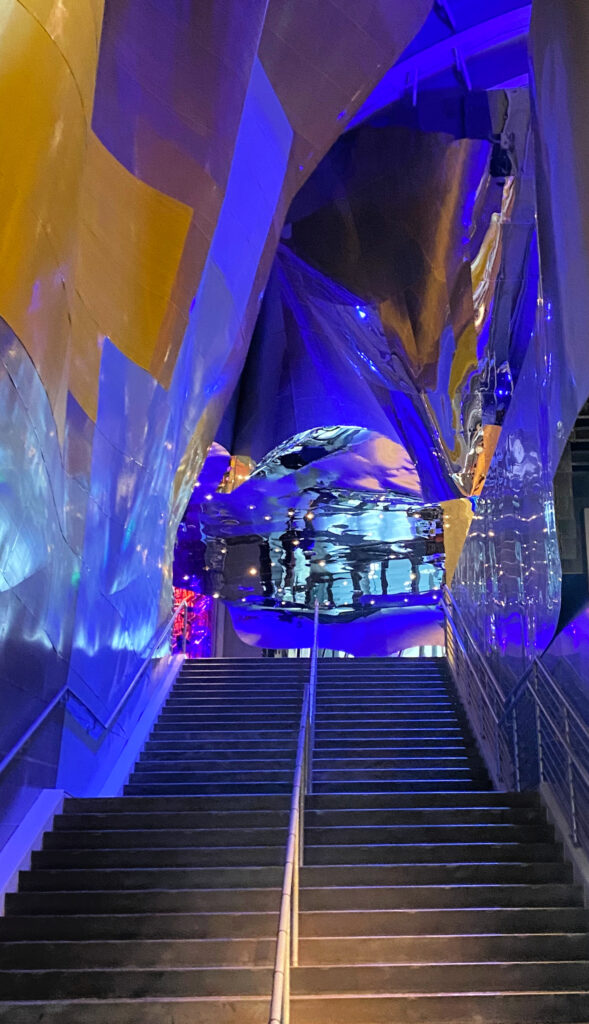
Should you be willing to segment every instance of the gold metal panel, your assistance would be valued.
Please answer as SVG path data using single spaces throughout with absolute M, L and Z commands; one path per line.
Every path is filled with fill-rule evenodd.
M 69 389 L 82 408 L 92 420 L 96 420 L 98 401 L 98 387 L 102 347 L 105 335 L 87 309 L 79 294 L 75 292 L 72 298 L 71 308 L 72 326 L 72 340 L 70 350 L 69 377 Z
M 67 64 L 79 90 L 87 120 L 90 122 L 94 95 L 95 71 L 98 53 L 104 4 L 104 0 L 21 0 L 22 5 L 39 24 L 53 41 Z
M 440 502 L 443 512 L 445 561 L 446 569 L 446 584 L 450 586 L 474 515 L 471 501 L 465 498 L 458 498 Z
M 82 191 L 79 256 L 76 274 L 76 286 L 89 314 L 125 355 L 144 368 L 149 368 L 170 299 L 192 215 L 191 208 L 140 181 L 132 175 L 108 152 L 92 132 L 88 141 L 87 159 Z
M 82 96 L 91 97 L 96 67 L 96 40 L 92 15 L 90 32 L 82 32 L 81 49 L 85 55 L 79 81 L 43 21 L 57 31 L 56 8 L 66 9 L 72 5 L 23 4 L 13 1 L 3 5 L 0 21 L 0 149 L 2 156 L 0 179 L 0 207 L 4 213 L 0 230 L 0 260 L 4 271 L 0 277 L 0 312 L 21 339 L 44 381 L 61 433 L 67 380 L 67 355 L 69 330 L 67 293 L 74 291 L 70 280 L 75 254 L 79 187 L 83 165 L 87 128 Z M 70 50 L 63 35 L 64 50 Z M 88 15 L 91 8 L 82 4 Z

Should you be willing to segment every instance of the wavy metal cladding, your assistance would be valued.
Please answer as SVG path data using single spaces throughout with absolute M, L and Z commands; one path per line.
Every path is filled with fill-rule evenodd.
M 238 390 L 223 426 L 229 448 L 259 461 L 274 448 L 301 431 L 359 423 L 381 436 L 384 443 L 379 453 L 375 447 L 373 473 L 380 489 L 393 488 L 408 470 L 415 473 L 414 462 L 425 493 L 448 498 L 457 494 L 440 452 L 431 441 L 431 431 L 426 413 L 415 386 L 386 338 L 377 310 L 308 265 L 283 245 L 279 246 Z M 354 473 L 354 452 L 349 453 L 350 475 Z
M 589 137 L 585 103 L 589 90 L 589 68 L 586 57 L 589 40 L 589 6 L 568 0 L 556 5 L 547 0 L 535 0 L 531 28 L 533 108 L 536 125 L 538 226 L 543 286 L 537 309 L 537 321 L 477 512 L 458 567 L 453 588 L 477 638 L 508 682 L 552 639 L 560 608 L 560 566 L 554 520 L 553 483 L 560 456 L 578 413 L 589 393 L 589 361 L 587 357 L 587 324 L 589 320 L 589 259 L 588 255 Z
M 113 700 L 113 677 L 130 673 L 158 621 L 163 581 L 165 605 L 169 599 L 169 557 L 177 523 L 244 359 L 285 209 L 298 184 L 333 141 L 381 73 L 390 65 L 428 13 L 429 0 L 411 6 L 336 0 L 322 4 L 230 0 L 226 3 L 107 0 L 95 97 L 103 0 L 5 0 L 0 17 L 0 198 L 3 214 L 0 226 L 0 307 L 15 371 L 3 378 L 4 453 L 12 483 L 5 488 L 6 524 L 0 561 L 4 574 L 4 682 L 17 710 L 3 726 L 0 744 L 4 750 L 38 705 L 59 688 L 72 646 L 70 684 L 100 712 Z M 33 431 L 23 412 L 31 395 L 38 420 Z
M 404 366 L 427 409 L 431 432 L 445 452 L 448 473 L 466 495 L 481 488 L 483 465 L 489 461 L 498 432 L 486 428 L 500 426 L 523 354 L 504 342 L 512 319 L 522 324 L 510 337 L 530 331 L 535 308 L 522 300 L 522 281 L 527 281 L 534 225 L 533 178 L 530 202 L 529 121 L 527 90 L 463 96 L 455 89 L 441 98 L 424 95 L 415 108 L 410 101 L 397 103 L 341 138 L 294 201 L 289 216 L 292 221 L 292 246 L 297 253 L 364 300 L 378 306 L 391 355 Z M 495 131 L 499 140 L 493 148 L 486 140 Z M 437 501 L 442 495 L 429 492 L 427 498 Z
M 4 321 L 0 321 L 0 636 L 0 689 L 3 709 L 0 748 L 3 754 L 15 743 L 66 681 L 72 640 L 88 492 L 93 426 L 71 396 L 68 400 L 66 431 L 61 449 L 48 397 L 28 353 Z M 26 752 L 0 780 L 0 846 L 35 800 L 37 787 L 54 786 L 61 722 L 59 710 L 49 719 L 41 734 L 26 748 Z

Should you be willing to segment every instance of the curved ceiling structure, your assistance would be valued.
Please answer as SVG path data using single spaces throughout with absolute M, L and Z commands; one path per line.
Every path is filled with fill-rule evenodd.
M 447 92 L 459 86 L 469 91 L 482 91 L 527 87 L 529 70 L 528 37 L 532 5 L 515 0 L 436 0 L 424 25 L 394 65 L 383 77 L 348 125 L 352 129 L 379 111 L 405 96 L 415 105 L 424 92 Z

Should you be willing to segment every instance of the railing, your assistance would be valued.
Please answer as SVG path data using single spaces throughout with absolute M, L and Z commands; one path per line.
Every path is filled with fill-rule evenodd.
M 537 658 L 524 675 L 508 700 L 498 727 L 511 737 L 516 782 L 514 787 L 521 790 L 543 785 L 551 791 L 555 802 L 567 821 L 573 844 L 589 852 L 589 728 L 560 685 Z
M 512 789 L 515 783 L 510 747 L 499 727 L 499 722 L 504 710 L 505 700 L 502 688 L 479 650 L 466 625 L 450 591 L 445 586 L 442 605 L 445 617 L 446 654 L 458 691 L 466 710 L 468 718 L 496 788 L 501 789 Z
M 507 698 L 469 632 L 447 587 L 444 592 L 447 655 L 454 679 L 493 780 L 499 789 L 529 790 L 542 786 L 548 789 L 559 812 L 567 822 L 573 844 L 582 847 L 589 856 L 589 726 L 561 686 L 539 659 L 535 659 L 522 676 Z
M 179 614 L 183 611 L 183 653 L 186 654 L 187 620 L 187 602 L 183 601 L 158 633 L 140 667 L 127 689 L 106 721 L 102 722 L 91 708 L 76 694 L 71 690 L 68 684 L 64 685 L 37 718 L 0 762 L 0 776 L 4 772 L 37 732 L 52 712 L 62 701 L 66 701 L 71 696 L 89 712 L 95 724 L 100 726 L 105 731 L 109 731 L 129 698 L 146 671 L 152 659 L 153 655 L 170 631 Z
M 299 930 L 299 868 L 303 865 L 304 851 L 304 799 L 312 790 L 312 758 L 314 735 L 317 679 L 318 619 L 319 608 L 317 600 L 314 609 L 313 645 L 311 652 L 309 677 L 305 686 L 297 746 L 292 796 L 291 801 L 284 873 L 279 916 L 269 1024 L 290 1024 L 290 966 L 298 966 Z

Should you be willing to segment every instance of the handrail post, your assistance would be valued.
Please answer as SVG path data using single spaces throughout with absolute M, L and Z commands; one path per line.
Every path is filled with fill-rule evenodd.
M 284 982 L 283 997 L 282 1020 L 283 1024 L 289 1024 L 290 1020 L 290 960 L 289 949 L 287 948 L 284 967 Z M 291 937 L 289 928 L 289 946 Z
M 308 784 L 309 768 L 312 687 L 312 674 L 310 673 L 305 684 L 298 736 L 295 768 L 289 818 L 288 834 L 275 955 L 269 1024 L 288 1024 L 290 1015 L 290 968 L 298 965 L 299 931 L 299 889 L 304 837 L 304 799 Z
M 574 846 L 579 846 L 576 797 L 574 779 L 574 768 L 570 750 L 571 750 L 570 735 L 570 723 L 568 709 L 565 705 L 564 710 L 564 718 L 565 738 L 567 754 L 567 774 L 569 798 L 569 803 L 571 827 L 571 838 Z
M 512 711 L 512 734 L 514 754 L 515 784 L 515 788 L 517 792 L 521 792 L 520 764 L 519 753 L 519 742 L 516 709 L 515 704 Z
M 182 645 L 182 652 L 184 656 L 186 656 L 187 644 L 188 614 L 188 607 L 185 602 L 183 612 L 183 622 Z
M 309 723 L 307 714 L 307 723 L 305 739 L 305 748 L 301 786 L 301 797 L 299 801 L 298 830 L 297 862 L 299 867 L 302 867 L 304 863 L 304 831 L 305 809 L 305 797 L 307 793 L 309 765 Z
M 301 822 L 299 816 L 297 823 L 294 861 L 293 870 L 293 889 L 291 903 L 291 960 L 292 966 L 298 966 L 299 942 L 299 879 L 300 857 L 300 838 Z
M 544 783 L 544 764 L 543 743 L 541 713 L 538 700 L 534 698 L 537 741 L 539 781 Z M 538 690 L 538 671 L 536 663 L 534 661 L 533 672 L 533 690 L 535 698 L 537 698 Z
M 318 636 L 319 616 L 319 603 L 316 598 L 314 606 L 313 633 L 313 645 L 311 650 L 308 716 L 308 744 L 306 764 L 307 775 L 305 789 L 305 794 L 312 794 L 313 789 L 312 776 L 313 756 L 315 737 L 315 717 L 317 682 Z

